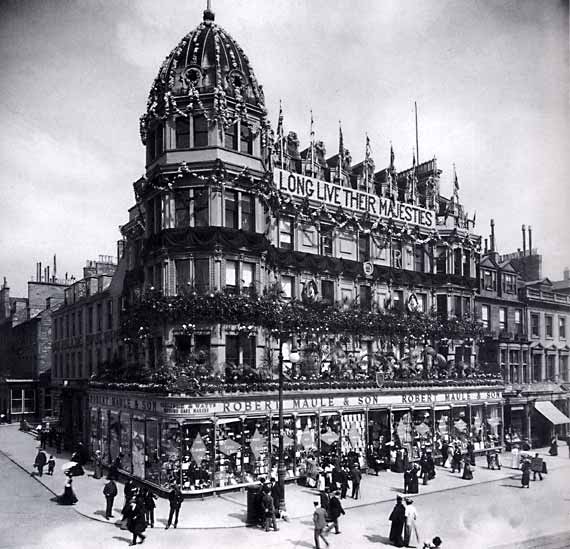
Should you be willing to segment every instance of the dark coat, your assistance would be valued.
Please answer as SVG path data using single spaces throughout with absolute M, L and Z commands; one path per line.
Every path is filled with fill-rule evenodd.
M 331 520 L 337 520 L 340 516 L 345 514 L 345 512 L 340 501 L 337 497 L 333 495 L 333 496 L 330 500 L 328 510 L 328 514 Z
M 42 467 L 46 465 L 47 461 L 47 456 L 45 452 L 41 451 L 37 455 L 35 459 L 34 465 L 39 467 L 40 466 Z
M 107 497 L 116 497 L 116 496 L 118 492 L 117 487 L 115 482 L 111 479 L 105 485 L 103 490 L 103 494 Z
M 127 527 L 130 532 L 134 534 L 142 534 L 146 529 L 146 520 L 145 516 L 144 507 L 140 501 L 135 502 L 137 503 L 130 503 L 126 513 L 127 521 Z
M 530 463 L 528 462 L 524 462 L 522 466 L 522 478 L 521 480 L 522 486 L 528 486 L 530 482 Z
M 463 472 L 462 479 L 467 480 L 472 480 L 473 478 L 473 474 L 470 463 L 466 462 L 464 466 L 464 470 Z
M 405 507 L 401 502 L 397 502 L 389 518 L 392 523 L 389 536 L 389 540 L 397 547 L 403 547 L 404 544 L 403 539 L 403 531 L 406 519 L 405 514 Z
M 358 468 L 356 468 L 356 467 L 352 469 L 351 474 L 351 478 L 353 483 L 356 484 L 360 484 L 362 476 L 361 473 Z
M 174 489 L 169 492 L 168 498 L 170 503 L 171 508 L 179 508 L 181 505 L 184 499 L 180 491 L 176 489 Z
M 147 489 L 144 495 L 144 503 L 145 507 L 147 510 L 154 509 L 156 506 L 155 501 L 157 497 L 152 491 L 148 490 Z
M 329 502 L 330 504 L 330 498 L 326 491 L 321 491 L 320 496 L 320 506 L 326 510 L 328 510 Z
M 275 508 L 272 496 L 269 492 L 265 492 L 262 498 L 262 505 L 264 516 L 269 517 L 273 516 L 275 513 Z
M 408 485 L 408 493 L 412 494 L 416 494 L 419 493 L 419 487 L 418 474 L 416 468 L 412 469 L 410 473 L 410 477 Z

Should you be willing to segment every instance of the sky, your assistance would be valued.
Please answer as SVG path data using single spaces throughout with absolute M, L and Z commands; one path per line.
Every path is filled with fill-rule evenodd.
M 281 99 L 286 131 L 297 131 L 303 148 L 309 141 L 310 109 L 314 115 L 316 139 L 324 140 L 329 156 L 338 151 L 338 122 L 342 123 L 344 142 L 356 163 L 364 158 L 365 134 L 369 135 L 377 170 L 387 166 L 392 142 L 399 171 L 410 167 L 415 144 L 414 101 L 418 106 L 420 162 L 436 157 L 441 171 L 441 194 L 451 195 L 454 163 L 460 187 L 460 198 L 471 216 L 476 212 L 478 234 L 488 237 L 490 219 L 495 218 L 497 248 L 502 254 L 522 248 L 521 224 L 532 225 L 534 245 L 543 256 L 543 275 L 557 281 L 570 263 L 570 154 L 568 2 L 549 0 L 352 0 L 212 0 L 216 21 L 243 47 L 264 90 L 270 119 L 275 128 Z M 145 152 L 139 137 L 138 121 L 161 62 L 183 37 L 200 23 L 207 0 L 1 0 L 0 7 L 0 119 L 4 125 L 0 137 L 0 277 L 6 276 L 12 296 L 22 296 L 39 260 L 46 266 L 57 253 L 58 276 L 80 276 L 86 260 L 115 254 L 120 226 L 128 220 L 127 210 L 134 202 L 132 183 L 144 173 Z

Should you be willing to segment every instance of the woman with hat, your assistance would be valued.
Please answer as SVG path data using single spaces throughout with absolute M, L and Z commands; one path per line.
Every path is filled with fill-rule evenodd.
M 396 504 L 389 518 L 392 523 L 390 532 L 389 539 L 396 547 L 404 547 L 403 532 L 406 521 L 406 509 L 404 505 L 402 496 L 398 495 L 397 498 Z
M 404 499 L 406 504 L 405 511 L 404 544 L 406 546 L 410 546 L 411 537 L 414 536 L 418 545 L 420 542 L 419 535 L 416 522 L 417 516 L 417 510 L 413 504 L 413 500 L 409 497 Z

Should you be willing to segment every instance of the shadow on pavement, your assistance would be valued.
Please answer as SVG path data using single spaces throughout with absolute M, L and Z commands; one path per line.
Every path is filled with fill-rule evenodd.
M 379 535 L 364 535 L 364 536 L 369 542 L 374 543 L 379 543 L 392 545 L 388 537 L 383 536 Z
M 314 548 L 314 544 L 306 541 L 300 540 L 295 540 L 290 539 L 286 540 L 286 541 L 290 542 L 293 546 L 298 547 L 305 547 Z
M 115 540 L 123 541 L 129 544 L 131 543 L 132 539 L 119 536 L 113 536 L 112 539 L 117 539 Z
M 246 523 L 246 519 L 244 515 L 244 513 L 229 513 L 228 516 L 234 518 L 238 519 L 241 522 L 245 524 Z

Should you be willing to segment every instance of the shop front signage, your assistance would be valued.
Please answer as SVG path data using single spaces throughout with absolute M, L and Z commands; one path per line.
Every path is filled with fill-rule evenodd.
M 367 214 L 373 219 L 384 218 L 430 229 L 435 228 L 436 217 L 434 211 L 413 205 L 390 200 L 384 197 L 321 180 L 294 173 L 278 168 L 274 168 L 274 181 L 278 190 L 283 193 L 303 199 L 314 200 L 327 205 L 335 209 L 341 208 L 362 214 Z
M 278 412 L 278 398 L 264 399 L 228 399 L 201 401 L 178 398 L 167 399 L 159 397 L 144 398 L 92 393 L 90 397 L 90 407 L 103 407 L 122 411 L 145 412 L 166 415 L 191 417 L 193 416 L 265 414 Z M 310 396 L 303 398 L 284 398 L 283 407 L 287 413 L 302 413 L 323 409 L 346 410 L 395 405 L 400 405 L 462 404 L 471 401 L 498 401 L 502 399 L 502 392 L 495 390 L 474 391 L 419 392 L 395 394 L 363 394 L 351 396 Z

